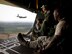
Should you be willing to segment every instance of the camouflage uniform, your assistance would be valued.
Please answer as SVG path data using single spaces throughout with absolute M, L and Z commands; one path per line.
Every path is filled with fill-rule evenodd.
M 55 28 L 54 27 L 55 23 L 54 18 L 53 18 L 51 13 L 49 12 L 51 11 L 49 11 L 45 13 L 44 16 L 45 18 L 42 24 L 42 26 L 40 30 L 42 36 L 43 35 L 48 36 L 52 36 L 54 34 L 54 30 Z
M 28 36 L 28 38 L 30 38 L 30 41 L 28 41 L 29 43 L 28 44 L 23 44 L 26 43 L 26 41 L 24 41 L 23 36 L 27 36 L 27 35 L 21 35 L 22 36 L 18 35 L 18 38 L 20 42 L 23 45 L 31 48 L 34 48 L 34 49 L 41 48 L 44 44 L 45 43 L 48 37 L 48 33 L 50 31 L 50 34 L 52 35 L 53 32 L 55 31 L 52 28 L 50 24 L 51 21 L 49 22 L 50 12 L 49 11 L 44 14 L 44 17 L 45 17 L 44 21 L 43 22 L 41 27 L 41 29 L 36 32 L 35 32 L 36 30 L 35 26 L 31 29 L 32 32 L 35 32 L 35 33 L 32 34 L 31 36 Z M 50 31 L 50 29 L 54 31 Z M 38 35 L 38 33 L 40 34 Z M 22 37 L 21 39 L 20 37 Z M 51 33 L 52 32 L 52 33 Z M 39 36 L 40 35 L 40 36 Z M 21 40 L 22 39 L 22 40 Z M 23 41 L 22 41 L 23 40 Z

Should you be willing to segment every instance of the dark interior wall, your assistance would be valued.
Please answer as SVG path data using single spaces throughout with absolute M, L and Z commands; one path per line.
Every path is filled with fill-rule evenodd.
M 25 8 L 32 11 L 32 10 L 36 10 L 36 1 L 34 0 L 4 0 L 12 3 L 13 3 L 23 8 Z
M 72 1 L 70 0 L 38 0 L 38 3 L 39 7 L 38 5 L 40 11 L 40 7 L 44 4 L 47 4 L 51 10 L 52 9 L 55 8 L 57 6 L 61 6 L 62 10 L 63 8 L 64 14 L 66 17 L 72 17 L 71 14 L 72 16 L 72 14 L 69 13 L 72 13 Z M 31 11 L 35 11 L 36 9 L 36 0 L 5 0 L 10 2 L 16 4 L 21 7 L 24 8 L 30 9 Z
M 61 5 L 65 7 L 71 7 L 72 3 L 72 1 L 70 0 L 38 0 L 38 3 L 40 4 L 38 4 L 40 8 L 43 4 L 46 4 L 50 6 L 51 7 L 56 6 L 54 5 L 58 6 L 56 5 Z M 30 3 L 30 7 L 34 8 L 35 10 L 36 6 L 36 0 L 5 0 L 15 4 L 22 6 L 24 6 L 28 7 Z

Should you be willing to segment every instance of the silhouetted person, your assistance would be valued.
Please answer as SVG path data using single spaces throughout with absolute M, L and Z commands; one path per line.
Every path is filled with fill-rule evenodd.
M 45 44 L 45 47 L 43 48 L 44 51 L 41 52 L 44 52 L 44 54 L 53 54 L 54 52 L 55 54 L 62 54 L 63 53 L 63 54 L 67 54 L 65 52 L 67 52 L 66 50 L 70 49 L 68 47 L 69 47 L 69 45 L 72 42 L 69 40 L 70 37 L 69 34 L 71 34 L 70 29 L 71 29 L 70 25 L 67 20 L 65 19 L 65 17 L 63 16 L 62 11 L 60 8 L 55 8 L 53 14 L 54 15 L 54 18 L 56 21 L 58 21 L 57 25 L 56 26 L 55 32 L 54 35 L 52 37 L 50 37 L 50 40 L 47 41 L 47 44 Z M 70 42 L 70 43 L 69 42 Z M 67 46 L 68 45 L 68 46 Z M 68 48 L 68 49 L 67 48 Z

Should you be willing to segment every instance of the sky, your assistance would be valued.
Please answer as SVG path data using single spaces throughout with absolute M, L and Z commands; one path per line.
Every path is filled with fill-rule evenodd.
M 32 12 L 29 11 L 23 8 L 10 6 L 8 5 L 0 4 L 0 22 L 34 22 L 36 17 L 36 13 Z M 18 13 L 19 15 L 25 17 L 23 16 L 27 16 L 27 18 L 21 18 L 17 17 Z

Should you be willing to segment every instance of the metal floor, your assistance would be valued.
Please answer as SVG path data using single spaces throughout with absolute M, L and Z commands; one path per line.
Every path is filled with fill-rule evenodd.
M 30 48 L 25 47 L 20 45 L 17 39 L 18 38 L 12 38 L 4 40 L 0 39 L 0 54 L 34 54 L 34 50 Z

